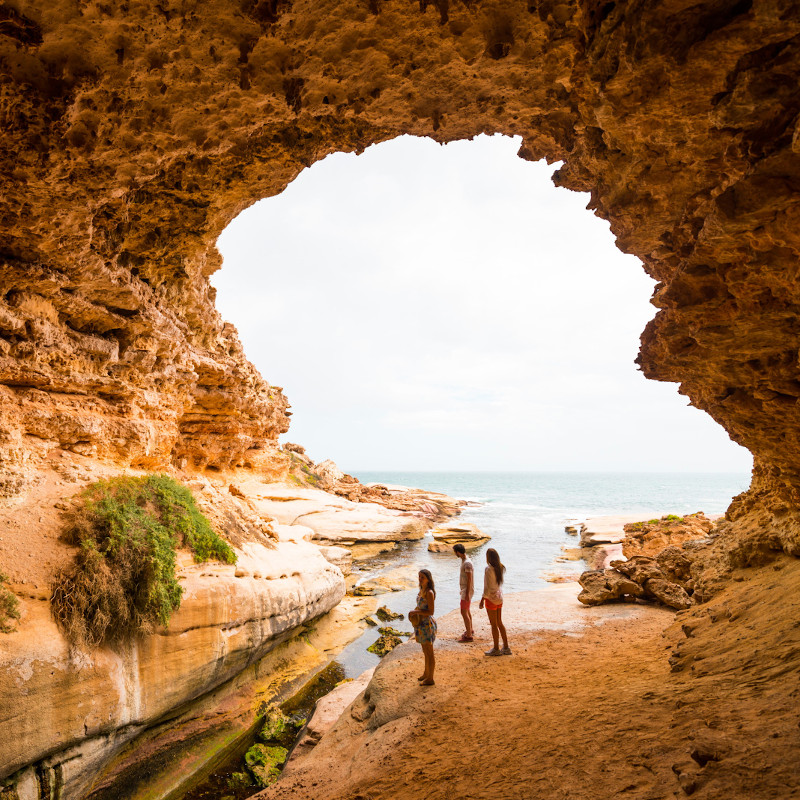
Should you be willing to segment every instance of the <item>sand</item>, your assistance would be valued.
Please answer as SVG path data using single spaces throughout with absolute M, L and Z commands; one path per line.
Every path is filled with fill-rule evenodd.
M 437 655 L 436 686 L 425 689 L 415 685 L 423 659 L 413 644 L 405 645 L 382 662 L 365 694 L 354 702 L 312 753 L 294 765 L 276 786 L 258 795 L 261 800 L 497 800 L 636 798 L 640 800 L 686 797 L 753 800 L 800 797 L 800 734 L 797 711 L 800 685 L 800 561 L 783 558 L 774 565 L 743 572 L 709 604 L 681 614 L 637 604 L 580 610 L 569 596 L 572 586 L 553 586 L 547 599 L 535 592 L 506 598 L 513 657 L 485 658 L 487 627 L 479 611 L 479 643 L 461 646 L 454 641 L 460 630 L 454 614 L 443 620 Z

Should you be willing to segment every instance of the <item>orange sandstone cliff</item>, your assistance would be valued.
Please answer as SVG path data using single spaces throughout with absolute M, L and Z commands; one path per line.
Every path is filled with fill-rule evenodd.
M 183 470 L 185 474 L 243 469 L 278 477 L 288 469 L 276 438 L 288 429 L 288 401 L 245 359 L 234 329 L 217 315 L 209 276 L 221 265 L 214 241 L 235 215 L 260 198 L 278 193 L 305 167 L 334 151 L 355 151 L 402 134 L 425 135 L 442 142 L 493 132 L 522 136 L 521 158 L 564 162 L 554 178 L 559 186 L 591 193 L 590 209 L 609 221 L 621 250 L 637 255 L 658 284 L 653 301 L 660 311 L 643 333 L 639 364 L 649 378 L 680 382 L 680 391 L 754 454 L 752 489 L 735 500 L 702 567 L 710 574 L 800 551 L 800 480 L 798 340 L 800 221 L 800 9 L 788 0 L 709 0 L 705 2 L 595 2 L 591 0 L 166 0 L 6 0 L 0 3 L 0 396 L 0 495 L 20 504 L 42 483 L 49 457 L 65 451 L 118 468 Z

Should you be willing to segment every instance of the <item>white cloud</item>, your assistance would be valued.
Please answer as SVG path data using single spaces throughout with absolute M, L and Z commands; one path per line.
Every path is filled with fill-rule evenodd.
M 238 326 L 247 354 L 270 382 L 284 386 L 295 411 L 289 439 L 303 442 L 315 458 L 333 457 L 346 469 L 553 469 L 748 470 L 751 459 L 709 417 L 689 407 L 673 386 L 645 381 L 634 366 L 639 334 L 654 312 L 648 301 L 653 285 L 636 259 L 618 252 L 607 224 L 584 209 L 589 196 L 556 189 L 548 179 L 554 167 L 517 159 L 518 142 L 501 136 L 440 146 L 429 140 L 404 137 L 369 149 L 360 156 L 335 154 L 302 173 L 281 195 L 262 201 L 241 214 L 219 239 L 224 267 L 214 278 L 221 312 Z

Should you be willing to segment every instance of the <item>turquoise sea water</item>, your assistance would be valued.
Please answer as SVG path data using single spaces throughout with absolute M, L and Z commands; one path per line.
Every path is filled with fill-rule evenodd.
M 464 509 L 458 521 L 474 523 L 493 538 L 488 546 L 496 548 L 506 568 L 505 592 L 524 591 L 547 585 L 541 573 L 553 570 L 578 572 L 585 568 L 582 562 L 553 563 L 563 546 L 576 547 L 576 538 L 565 535 L 564 528 L 568 522 L 590 516 L 642 513 L 642 520 L 669 513 L 683 514 L 703 511 L 708 514 L 723 513 L 734 496 L 749 487 L 749 473 L 463 473 L 441 472 L 363 472 L 355 474 L 364 483 L 376 482 L 434 490 L 481 504 Z M 399 551 L 364 562 L 362 579 L 401 566 L 431 569 L 437 588 L 437 617 L 458 607 L 458 561 L 454 555 L 428 553 L 427 540 L 403 544 Z M 352 677 L 378 661 L 364 649 L 378 634 L 369 630 L 338 657 Z M 383 595 L 379 599 L 394 611 L 405 613 L 415 606 L 415 589 Z M 484 547 L 471 554 L 476 566 L 476 585 L 479 593 L 485 564 Z

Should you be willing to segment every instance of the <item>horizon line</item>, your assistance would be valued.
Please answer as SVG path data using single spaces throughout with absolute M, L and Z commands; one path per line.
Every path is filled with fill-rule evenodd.
M 469 469 L 431 469 L 409 468 L 361 468 L 345 470 L 350 473 L 363 472 L 401 472 L 439 474 L 446 473 L 469 474 L 591 474 L 595 475 L 616 474 L 677 475 L 719 474 L 732 475 L 751 475 L 753 470 L 626 470 L 622 469 L 610 470 L 596 470 L 588 469 L 580 470 L 558 469 L 518 469 L 514 470 L 502 469 L 473 470 Z

